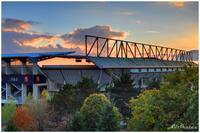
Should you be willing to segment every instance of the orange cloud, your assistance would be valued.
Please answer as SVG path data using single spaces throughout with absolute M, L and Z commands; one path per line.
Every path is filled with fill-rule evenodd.
M 179 8 L 184 7 L 185 4 L 184 1 L 172 1 L 171 4 L 175 7 Z
M 21 40 L 19 41 L 15 40 L 19 45 L 24 46 L 31 46 L 37 48 L 44 47 L 48 47 L 50 44 L 52 47 L 56 47 L 56 43 L 58 42 L 60 38 L 57 36 L 42 36 L 40 37 L 34 37 L 30 39 Z
M 33 34 L 33 37 L 26 39 L 15 39 L 15 43 L 22 47 L 25 46 L 37 48 L 48 48 L 46 47 L 56 48 L 61 47 L 59 48 L 75 49 L 79 49 L 84 52 L 85 48 L 85 35 L 92 35 L 105 37 L 117 39 L 126 39 L 129 33 L 120 31 L 114 30 L 110 27 L 112 26 L 93 26 L 95 27 L 84 28 L 80 28 L 75 30 L 71 32 L 61 36 L 62 35 L 40 35 L 34 36 Z

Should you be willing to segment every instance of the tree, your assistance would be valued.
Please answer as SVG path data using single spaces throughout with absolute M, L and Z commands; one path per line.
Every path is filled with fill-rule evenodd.
M 134 80 L 132 79 L 130 74 L 126 73 L 121 75 L 120 79 L 116 79 L 113 81 L 114 85 L 113 87 L 108 88 L 108 91 L 110 95 L 110 97 L 115 104 L 119 109 L 119 111 L 124 115 L 122 116 L 126 117 L 130 116 L 130 110 L 128 106 L 128 101 L 129 101 L 131 97 L 136 96 L 139 92 L 135 87 L 134 89 L 135 83 L 134 85 Z
M 67 110 L 69 112 L 74 112 L 78 111 L 83 103 L 84 99 L 92 93 L 97 92 L 96 87 L 97 89 L 97 84 L 91 79 L 85 78 L 85 77 L 75 85 L 68 84 L 64 85 L 64 87 L 56 94 L 55 95 L 51 101 L 51 102 L 55 108 L 60 110 L 62 111 Z
M 87 97 L 91 94 L 97 92 L 98 92 L 97 87 L 97 83 L 94 82 L 92 78 L 83 77 L 81 81 L 78 82 L 75 86 L 76 90 L 77 90 L 76 94 L 77 98 L 75 98 L 79 100 L 79 102 L 78 102 L 80 106 L 79 107 L 81 107 L 81 106 L 83 103 L 83 102 L 85 99 Z
M 10 123 L 8 122 L 12 121 L 13 116 L 16 110 L 16 106 L 12 99 L 10 99 L 9 98 L 8 103 L 5 104 L 2 108 L 2 119 L 3 123 Z
M 75 112 L 80 106 L 78 102 L 80 102 L 79 99 L 78 94 L 75 92 L 79 92 L 78 91 L 73 85 L 67 84 L 61 89 L 60 89 L 58 93 L 54 95 L 53 99 L 51 101 L 52 104 L 56 110 L 61 111 Z
M 160 87 L 160 81 L 153 81 L 149 83 L 147 89 L 159 89 Z
M 6 127 L 5 131 L 20 131 L 15 125 L 13 122 L 14 121 L 9 121 L 7 125 L 7 129 Z
M 157 103 L 157 97 L 159 94 L 159 90 L 145 90 L 137 97 L 139 98 L 132 98 L 130 101 L 130 105 L 129 105 L 132 111 L 132 116 L 130 120 L 128 126 L 129 130 L 138 131 L 148 131 L 153 129 L 156 128 L 156 123 L 157 123 L 160 112 L 161 111 L 159 105 L 155 104 Z
M 30 131 L 35 130 L 35 126 L 34 123 L 35 125 L 34 120 L 34 118 L 30 115 L 29 114 L 26 108 L 21 107 L 17 107 L 17 109 L 13 117 L 13 121 L 16 127 L 22 131 Z
M 137 99 L 131 99 L 130 105 L 132 112 L 132 116 L 129 122 L 129 129 L 132 130 L 160 130 L 196 130 L 199 128 L 191 129 L 185 129 L 181 127 L 175 129 L 171 128 L 173 124 L 179 125 L 184 124 L 185 127 L 192 126 L 198 127 L 198 72 L 198 68 L 192 67 L 186 67 L 184 71 L 177 71 L 174 73 L 167 75 L 162 83 L 161 82 L 159 93 L 155 95 L 155 94 L 150 91 L 151 90 L 142 92 Z
M 78 82 L 75 86 L 75 87 L 80 89 L 89 93 L 92 93 L 96 91 L 97 87 L 97 83 L 94 82 L 92 78 L 83 77 L 81 81 Z
M 90 96 L 86 98 L 80 110 L 80 111 L 81 112 L 76 114 L 73 122 L 72 127 L 73 130 L 86 131 L 116 131 L 120 129 L 120 125 L 121 115 L 118 111 L 118 109 L 112 105 L 112 104 L 105 95 L 101 94 L 91 94 Z
M 184 98 L 185 102 L 184 106 L 182 113 L 181 113 L 179 118 L 176 119 L 179 119 L 175 121 L 174 124 L 179 125 L 183 125 L 187 127 L 191 127 L 188 129 L 183 129 L 185 128 L 177 129 L 178 130 L 191 130 L 198 131 L 198 113 L 199 115 L 198 106 L 199 101 L 198 98 L 198 68 L 192 67 L 186 67 L 185 70 L 186 71 L 182 74 L 183 76 L 182 86 L 185 87 L 181 89 L 183 89 L 183 93 L 186 95 L 183 95 L 185 99 Z M 184 88 L 188 88 L 187 91 Z
M 163 109 L 163 114 L 161 115 L 162 117 L 160 120 L 161 127 L 163 130 L 167 130 L 168 126 L 169 127 L 178 121 L 179 121 L 179 119 L 183 117 L 185 113 L 190 106 L 191 104 L 190 102 L 192 97 L 191 96 L 196 92 L 194 91 L 198 91 L 198 68 L 187 66 L 189 67 L 185 67 L 184 71 L 177 71 L 174 73 L 167 76 L 166 76 L 164 81 L 161 85 L 159 99 L 161 108 Z M 192 120 L 194 121 L 199 119 L 197 118 L 196 118 Z M 198 108 L 195 109 L 198 110 Z
M 82 116 L 80 112 L 76 112 L 73 119 L 72 124 L 70 129 L 73 131 L 79 131 L 83 129 L 82 124 L 83 126 L 83 120 Z
M 35 100 L 31 97 L 28 97 L 23 106 L 22 104 L 22 107 L 26 109 L 27 113 L 33 117 L 34 119 L 35 129 L 41 131 L 43 131 L 46 125 L 46 121 L 47 122 L 49 117 L 48 115 L 49 109 L 48 111 L 49 107 L 47 102 L 48 98 L 45 96 L 48 96 L 47 92 L 44 93 L 46 94 L 39 99 Z

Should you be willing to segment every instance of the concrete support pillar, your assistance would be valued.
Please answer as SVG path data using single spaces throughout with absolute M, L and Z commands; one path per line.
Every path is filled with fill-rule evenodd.
M 141 88 L 143 88 L 144 87 L 143 78 L 141 78 Z
M 6 100 L 8 100 L 8 99 L 11 95 L 11 85 L 7 83 L 6 84 Z
M 22 89 L 21 95 L 22 99 L 22 103 L 24 103 L 26 99 L 27 95 L 27 85 L 22 83 L 21 86 L 21 91 Z M 22 62 L 21 69 L 21 75 L 25 75 L 27 73 L 25 68 L 26 62 L 27 61 L 20 61 Z
M 6 100 L 8 100 L 8 99 L 11 95 L 11 85 L 8 83 L 6 83 Z M 6 71 L 5 74 L 7 75 L 11 74 L 10 63 L 10 59 L 8 62 L 7 60 L 5 67 L 6 67 Z
M 36 101 L 39 97 L 39 89 L 37 84 L 33 84 L 32 89 L 33 87 L 33 97 Z M 37 63 L 33 63 L 33 66 L 32 71 L 33 75 L 37 75 L 38 73 Z
M 38 85 L 34 84 L 33 84 L 32 88 L 33 86 L 33 98 L 36 100 L 38 100 L 39 96 L 39 90 Z

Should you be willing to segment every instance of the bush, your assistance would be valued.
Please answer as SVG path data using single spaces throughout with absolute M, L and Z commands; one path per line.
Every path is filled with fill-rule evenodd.
M 83 129 L 82 124 L 83 124 L 83 120 L 82 116 L 80 112 L 76 112 L 73 119 L 71 129 L 73 131 L 79 131 Z
M 14 102 L 10 99 L 8 102 L 8 103 L 5 104 L 2 108 L 2 122 L 5 123 L 9 123 L 11 121 L 16 110 L 16 106 Z
M 85 99 L 84 103 L 80 110 L 80 113 L 77 113 L 74 118 L 72 126 L 72 129 L 78 131 L 76 130 L 83 131 L 115 131 L 120 130 L 120 126 L 121 114 L 119 113 L 117 108 L 112 105 L 112 104 L 105 95 L 101 94 L 93 94 L 91 95 Z
M 15 125 L 12 120 L 11 122 L 10 120 L 10 123 L 9 121 L 7 127 L 5 131 L 20 131 Z
M 30 114 L 29 116 L 27 109 L 22 107 L 18 107 L 13 117 L 13 121 L 17 129 L 20 129 L 22 131 L 30 131 L 35 130 L 34 119 Z
M 160 81 L 151 81 L 148 85 L 148 87 L 146 88 L 151 89 L 159 89 L 160 87 Z
M 31 96 L 27 97 L 27 99 L 24 105 L 21 106 L 25 108 L 26 108 L 27 113 L 33 117 L 34 119 L 35 126 L 36 130 L 43 131 L 46 125 L 47 120 L 48 122 L 48 116 L 49 118 L 48 114 L 49 110 L 48 109 L 48 105 L 47 100 L 49 99 L 45 96 L 48 96 L 48 92 L 46 92 L 42 94 L 46 94 L 39 99 L 38 100 L 34 100 Z
M 43 90 L 41 94 L 42 99 L 47 100 L 45 101 L 49 101 L 50 100 L 50 96 L 49 95 L 48 90 Z

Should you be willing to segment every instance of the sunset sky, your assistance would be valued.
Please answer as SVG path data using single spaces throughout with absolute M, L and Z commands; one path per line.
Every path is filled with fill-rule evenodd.
M 148 43 L 156 45 L 164 46 L 188 50 L 198 49 L 198 2 L 123 2 L 2 2 L 2 53 L 40 52 L 47 51 L 67 51 L 74 50 L 80 53 L 84 50 L 84 35 L 87 34 L 102 36 L 106 37 L 123 39 L 138 42 Z

